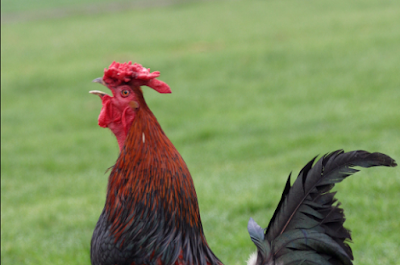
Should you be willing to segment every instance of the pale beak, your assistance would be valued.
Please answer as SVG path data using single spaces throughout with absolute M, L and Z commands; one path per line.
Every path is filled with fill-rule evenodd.
M 92 94 L 100 96 L 100 98 L 101 98 L 106 95 L 107 95 L 106 93 L 98 90 L 92 90 L 88 92 L 91 94 Z M 103 81 L 102 77 L 100 77 L 95 79 L 91 82 L 99 83 L 105 86 L 106 86 L 105 82 Z
M 107 95 L 107 93 L 97 90 L 92 90 L 88 92 L 91 94 L 92 94 L 100 96 L 101 98 L 106 95 Z

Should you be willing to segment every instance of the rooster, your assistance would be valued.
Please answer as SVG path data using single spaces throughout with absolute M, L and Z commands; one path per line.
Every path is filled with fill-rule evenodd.
M 182 157 L 168 138 L 144 100 L 141 86 L 147 86 L 161 93 L 171 93 L 169 86 L 158 79 L 160 72 L 152 72 L 138 64 L 113 62 L 104 72 L 104 76 L 93 81 L 104 85 L 111 90 L 112 96 L 97 90 L 89 91 L 101 97 L 102 107 L 98 120 L 99 126 L 109 128 L 115 134 L 120 150 L 120 154 L 110 173 L 105 204 L 94 231 L 91 243 L 91 261 L 93 265 L 193 265 L 218 265 L 222 263 L 212 251 L 208 245 L 203 231 L 195 188 L 189 171 Z M 302 169 L 292 187 L 289 176 L 280 201 L 267 228 L 263 230 L 251 217 L 248 224 L 250 237 L 257 247 L 257 251 L 249 260 L 248 264 L 352 264 L 353 256 L 347 241 L 350 240 L 350 232 L 342 226 L 345 219 L 342 210 L 334 198 L 335 193 L 330 191 L 335 184 L 358 171 L 352 167 L 396 166 L 395 161 L 387 155 L 362 151 L 344 152 L 340 150 L 326 155 L 315 162 L 315 157 Z

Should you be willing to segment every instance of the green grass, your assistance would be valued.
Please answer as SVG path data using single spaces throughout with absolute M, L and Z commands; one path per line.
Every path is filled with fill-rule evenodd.
M 214 252 L 227 264 L 242 264 L 254 249 L 247 232 L 247 220 L 252 216 L 261 226 L 266 226 L 280 198 L 288 173 L 293 170 L 295 174 L 313 156 L 341 148 L 385 152 L 400 161 L 400 4 L 396 1 L 319 1 L 314 1 L 209 1 L 87 15 L 80 13 L 59 19 L 45 18 L 33 21 L 2 24 L 1 111 L 1 264 L 89 264 L 90 238 L 104 203 L 108 175 L 104 172 L 118 157 L 118 145 L 110 132 L 97 126 L 97 119 L 101 106 L 99 99 L 88 94 L 89 90 L 101 88 L 91 82 L 113 61 L 136 61 L 153 70 L 161 70 L 161 79 L 171 86 L 173 93 L 165 96 L 145 88 L 145 97 L 165 131 L 187 162 L 195 182 L 206 236 Z M 347 216 L 346 226 L 352 230 L 355 264 L 397 264 L 400 241 L 400 169 L 373 168 L 360 172 L 338 186 L 338 195 Z

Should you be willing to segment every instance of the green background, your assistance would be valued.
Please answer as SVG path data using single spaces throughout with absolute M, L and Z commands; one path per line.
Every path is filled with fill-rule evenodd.
M 115 162 L 119 151 L 116 140 L 109 130 L 98 127 L 97 118 L 102 105 L 98 98 L 87 93 L 90 89 L 105 89 L 90 81 L 102 74 L 112 61 L 134 61 L 161 73 L 160 79 L 168 83 L 173 91 L 172 95 L 164 95 L 145 88 L 145 97 L 166 133 L 185 159 L 195 181 L 205 233 L 212 250 L 225 264 L 242 264 L 255 249 L 247 233 L 247 221 L 252 216 L 261 226 L 266 227 L 278 202 L 289 172 L 296 174 L 311 158 L 337 149 L 379 151 L 400 159 L 400 3 L 396 1 L 345 1 L 296 0 L 210 1 L 50 1 L 2 0 L 1 58 L 1 264 L 90 264 L 90 240 L 96 222 L 104 204 L 108 174 L 104 172 Z M 397 264 L 400 241 L 400 169 L 372 168 L 359 173 L 339 184 L 337 196 L 342 203 L 347 219 L 345 225 L 352 230 L 355 264 Z

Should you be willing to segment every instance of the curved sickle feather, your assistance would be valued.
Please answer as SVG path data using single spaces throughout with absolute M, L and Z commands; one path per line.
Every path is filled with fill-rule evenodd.
M 268 262 L 275 262 L 275 264 L 306 264 L 320 260 L 317 264 L 352 264 L 353 257 L 351 249 L 346 242 L 351 239 L 349 231 L 342 226 L 345 220 L 343 211 L 338 203 L 334 205 L 336 201 L 334 197 L 335 193 L 330 191 L 336 183 L 357 172 L 353 167 L 357 166 L 365 168 L 379 166 L 396 167 L 396 163 L 391 157 L 381 153 L 370 153 L 362 150 L 345 153 L 342 149 L 321 157 L 314 165 L 315 158 L 310 161 L 301 171 L 294 184 L 290 187 L 290 175 L 287 182 L 280 201 L 268 226 L 264 235 L 265 244 L 261 244 L 257 236 L 260 232 L 253 229 L 249 230 L 252 239 L 258 249 L 258 255 L 257 264 L 271 264 Z M 271 250 L 263 246 L 271 246 Z M 256 227 L 253 223 L 252 227 Z

